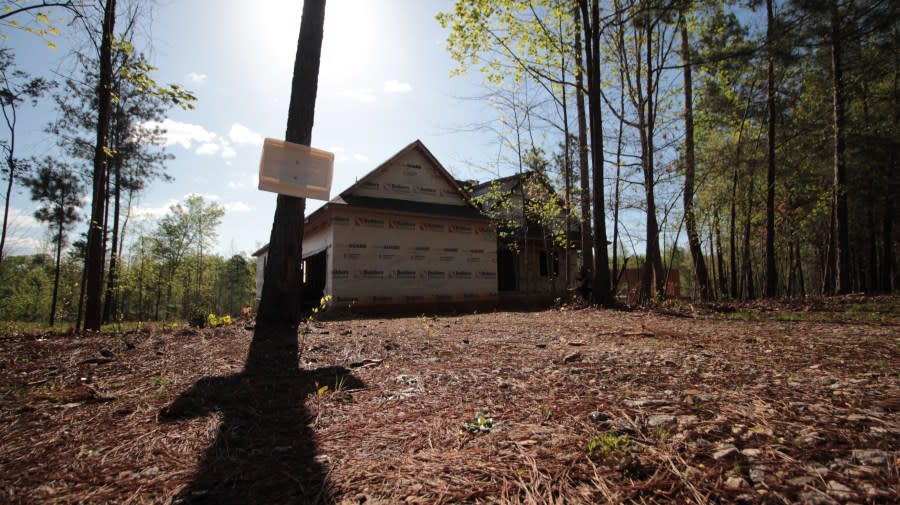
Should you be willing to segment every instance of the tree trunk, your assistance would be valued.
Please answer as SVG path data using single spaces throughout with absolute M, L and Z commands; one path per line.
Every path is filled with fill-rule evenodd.
M 113 174 L 115 178 L 115 182 L 113 186 L 114 199 L 113 206 L 113 226 L 111 242 L 112 246 L 110 253 L 109 270 L 107 277 L 107 283 L 105 297 L 105 302 L 103 306 L 103 321 L 108 324 L 116 311 L 116 296 L 118 278 L 117 278 L 119 243 L 119 228 L 121 193 L 121 170 L 122 160 L 121 156 L 116 155 L 113 160 Z M 114 144 L 118 149 L 119 141 L 118 125 L 121 120 L 121 111 L 117 106 L 117 128 L 114 134 Z
M 586 58 L 589 70 L 588 86 L 590 105 L 589 113 L 591 142 L 592 196 L 593 223 L 595 232 L 594 239 L 596 246 L 594 258 L 592 297 L 593 303 L 611 307 L 613 301 L 610 291 L 610 281 L 606 235 L 603 190 L 603 175 L 604 163 L 601 107 L 602 101 L 600 90 L 602 83 L 600 77 L 600 46 L 599 5 L 598 0 L 592 0 L 589 14 L 587 0 L 580 0 L 587 50 Z
M 718 273 L 719 292 L 722 296 L 726 296 L 728 292 L 725 275 L 725 268 L 724 257 L 722 251 L 722 246 L 721 235 L 719 225 L 719 216 L 717 211 L 714 218 L 716 246 Z
M 849 292 L 850 287 L 848 215 L 846 179 L 844 130 L 845 126 L 842 71 L 841 62 L 841 40 L 840 22 L 837 5 L 833 4 L 831 11 L 831 51 L 833 98 L 834 152 L 834 187 L 835 209 L 835 230 L 836 234 L 835 251 L 835 288 L 840 295 Z
M 295 327 L 299 323 L 302 299 L 302 244 L 304 228 L 305 199 L 284 195 L 278 195 L 269 244 L 269 253 L 264 274 L 264 282 L 257 321 L 258 328 Z M 305 0 L 295 61 L 285 140 L 297 144 L 310 145 L 313 123 L 319 71 L 326 0 Z
M 86 330 L 99 331 L 102 323 L 102 305 L 104 266 L 103 244 L 104 240 L 102 225 L 104 220 L 108 138 L 111 110 L 112 62 L 112 47 L 114 31 L 116 0 L 106 0 L 100 54 L 100 70 L 99 83 L 97 88 L 98 108 L 97 131 L 94 156 L 92 208 L 89 226 L 85 264 L 86 274 L 86 302 L 84 326 Z
M 744 284 L 745 292 L 744 290 L 745 299 L 755 299 L 755 294 L 752 269 L 751 238 L 752 202 L 753 201 L 754 183 L 752 167 L 748 166 L 749 170 L 749 184 L 747 193 L 746 208 L 746 215 L 744 231 L 743 254 L 744 252 L 743 264 Z
M 766 274 L 765 297 L 770 298 L 777 297 L 777 286 L 778 282 L 775 249 L 775 182 L 776 178 L 775 141 L 775 128 L 776 124 L 775 101 L 774 52 L 773 46 L 774 42 L 774 18 L 772 0 L 766 0 L 767 14 L 767 42 L 768 46 L 767 87 L 768 130 L 767 135 L 767 179 L 766 218 Z
M 60 214 L 60 218 L 57 224 L 58 230 L 56 245 L 55 264 L 54 281 L 49 321 L 49 325 L 53 327 L 55 323 L 58 291 L 60 276 L 60 270 L 62 243 L 63 241 L 64 224 L 61 212 Z M 65 199 L 61 197 L 61 201 L 65 201 Z
M 710 299 L 708 274 L 697 229 L 693 198 L 695 179 L 695 166 L 692 82 L 692 65 L 686 19 L 682 19 L 681 26 L 682 57 L 684 64 L 684 92 L 685 148 L 685 179 L 683 197 L 686 230 L 697 282 L 702 300 Z
M 580 26 L 580 15 L 576 9 L 575 14 L 575 44 L 576 100 L 578 123 L 578 132 L 581 200 L 581 233 L 582 267 L 581 271 L 582 287 L 586 287 L 591 283 L 593 267 L 593 250 L 594 244 L 591 223 L 591 204 L 590 173 L 588 157 L 587 123 L 584 100 L 583 85 L 583 68 Z

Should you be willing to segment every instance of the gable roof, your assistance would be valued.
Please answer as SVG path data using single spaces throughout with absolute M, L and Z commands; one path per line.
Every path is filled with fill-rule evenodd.
M 442 165 L 419 139 L 417 139 L 386 160 L 377 167 L 361 178 L 354 184 L 342 192 L 339 197 L 344 199 L 353 193 L 369 180 L 374 178 L 392 164 L 413 150 L 417 150 L 426 157 L 451 186 L 454 189 L 458 192 L 465 202 L 472 206 L 477 208 L 471 200 L 470 196 L 448 172 Z

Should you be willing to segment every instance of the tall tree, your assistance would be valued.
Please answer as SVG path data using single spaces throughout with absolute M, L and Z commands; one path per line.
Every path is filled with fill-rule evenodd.
M 44 203 L 34 214 L 39 221 L 46 222 L 54 228 L 53 239 L 55 246 L 55 264 L 52 299 L 48 325 L 53 326 L 56 320 L 57 298 L 59 289 L 61 253 L 66 241 L 66 234 L 69 227 L 79 219 L 77 211 L 81 205 L 84 187 L 79 178 L 70 167 L 51 158 L 45 158 L 39 162 L 35 175 L 25 178 L 24 183 L 31 191 L 31 200 Z
M 100 69 L 97 87 L 97 123 L 92 184 L 92 201 L 85 261 L 86 281 L 85 291 L 86 299 L 84 329 L 99 332 L 102 322 L 102 306 L 104 273 L 103 230 L 106 196 L 107 166 L 109 155 L 109 129 L 112 105 L 112 87 L 113 83 L 112 62 L 112 50 L 115 31 L 116 0 L 106 0 L 104 10 L 99 58 Z
M 686 230 L 697 282 L 701 298 L 705 300 L 710 299 L 710 288 L 707 269 L 697 228 L 697 222 L 694 206 L 694 188 L 696 168 L 694 138 L 693 97 L 692 58 L 686 17 L 682 14 L 680 25 L 681 35 L 684 89 L 685 154 L 684 161 L 685 180 L 683 194 L 683 201 Z
M 269 252 L 264 275 L 264 282 L 257 320 L 258 329 L 269 329 L 281 327 L 295 327 L 300 321 L 302 274 L 301 267 L 304 227 L 305 199 L 284 195 L 278 195 L 269 244 Z M 285 141 L 310 146 L 312 132 L 320 62 L 326 0 L 305 0 L 295 60 Z
M 766 247 L 765 251 L 766 265 L 766 273 L 765 294 L 769 299 L 777 296 L 777 287 L 778 281 L 775 248 L 775 186 L 776 176 L 775 129 L 776 125 L 774 57 L 775 51 L 775 22 L 773 0 L 766 0 L 767 22 L 766 26 L 767 66 L 767 111 L 768 115 L 767 128 L 767 175 L 766 220 Z
M 12 51 L 7 48 L 0 48 L 0 104 L 6 129 L 6 139 L 0 141 L 0 148 L 3 152 L 4 162 L 3 173 L 6 178 L 6 185 L 4 197 L 4 209 L 2 227 L 0 234 L 0 264 L 4 259 L 8 228 L 9 208 L 15 182 L 27 165 L 27 161 L 16 158 L 16 129 L 18 117 L 18 108 L 24 101 L 29 101 L 32 106 L 36 105 L 39 98 L 52 87 L 53 83 L 39 77 L 35 78 L 14 67 L 14 57 Z
M 602 83 L 600 70 L 601 66 L 600 42 L 602 31 L 600 20 L 598 0 L 579 0 L 585 46 L 585 59 L 588 81 L 589 116 L 592 178 L 592 202 L 594 241 L 594 257 L 592 291 L 592 301 L 603 306 L 611 306 L 614 302 L 611 286 L 608 256 L 604 201 L 603 173 L 604 167 L 602 102 L 601 89 Z

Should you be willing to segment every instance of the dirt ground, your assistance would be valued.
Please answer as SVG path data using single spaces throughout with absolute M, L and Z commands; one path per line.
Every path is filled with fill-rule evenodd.
M 0 339 L 0 502 L 11 503 L 619 503 L 900 503 L 900 298 L 855 298 L 798 303 L 676 308 L 633 311 L 566 308 L 541 311 L 384 318 L 342 318 L 303 325 L 298 334 L 255 335 L 244 322 L 214 329 L 160 328 L 83 337 L 11 332 Z

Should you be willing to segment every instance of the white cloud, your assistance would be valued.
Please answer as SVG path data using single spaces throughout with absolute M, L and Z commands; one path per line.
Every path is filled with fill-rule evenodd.
M 346 90 L 339 93 L 338 92 L 338 96 L 348 97 L 361 102 L 368 103 L 374 102 L 376 99 L 373 88 L 359 88 L 351 90 Z
M 226 211 L 233 212 L 249 212 L 255 209 L 245 203 L 240 201 L 235 202 L 230 202 L 222 204 Z
M 190 197 L 195 196 L 200 196 L 203 200 L 208 201 L 217 201 L 220 197 L 219 195 L 194 192 L 185 194 L 182 198 L 182 201 L 186 200 Z
M 383 89 L 385 93 L 404 93 L 412 91 L 412 87 L 409 83 L 401 82 L 397 80 L 389 80 L 384 82 L 384 86 Z
M 205 82 L 208 76 L 204 74 L 193 72 L 187 73 L 187 77 L 191 82 L 199 84 Z
M 227 144 L 223 144 L 221 155 L 222 159 L 228 160 L 232 159 L 236 156 L 236 152 L 231 146 Z
M 211 142 L 217 138 L 216 134 L 207 130 L 202 126 L 189 123 L 179 122 L 168 118 L 161 122 L 153 121 L 144 122 L 142 126 L 147 129 L 162 128 L 165 132 L 164 137 L 166 146 L 177 144 L 186 149 L 190 149 L 194 143 L 207 143 Z
M 369 161 L 369 159 L 367 156 L 359 154 L 354 154 L 353 157 L 356 161 L 365 162 Z
M 139 220 L 150 220 L 162 217 L 164 215 L 170 211 L 170 206 L 176 202 L 171 201 L 156 207 L 134 206 L 132 209 L 132 216 Z
M 262 145 L 263 139 L 261 135 L 238 123 L 233 123 L 229 132 L 229 138 L 237 144 L 241 144 Z
M 220 145 L 213 143 L 206 143 L 199 146 L 196 150 L 196 154 L 201 155 L 213 155 L 217 154 L 220 150 Z
M 258 173 L 254 172 L 252 176 L 241 178 L 244 180 L 232 180 L 227 183 L 228 187 L 233 189 L 258 188 Z

